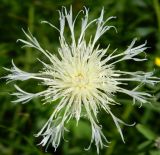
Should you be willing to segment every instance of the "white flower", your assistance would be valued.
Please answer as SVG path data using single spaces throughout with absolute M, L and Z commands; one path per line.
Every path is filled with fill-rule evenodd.
M 108 141 L 102 132 L 102 128 L 98 121 L 97 116 L 100 109 L 105 110 L 112 118 L 120 134 L 123 141 L 125 141 L 119 124 L 126 124 L 112 113 L 110 106 L 118 104 L 113 98 L 113 97 L 117 92 L 126 94 L 133 98 L 134 103 L 136 100 L 142 104 L 149 102 L 146 100 L 152 96 L 145 92 L 137 91 L 141 86 L 146 83 L 154 85 L 155 83 L 159 82 L 159 78 L 153 76 L 152 72 L 145 73 L 144 71 L 131 72 L 116 70 L 114 68 L 117 63 L 126 60 L 142 61 L 147 59 L 145 58 L 139 58 L 137 55 L 144 52 L 147 48 L 145 43 L 136 47 L 134 47 L 136 39 L 133 40 L 128 48 L 123 52 L 119 54 L 115 54 L 116 50 L 109 54 L 108 52 L 109 46 L 105 49 L 100 49 L 96 44 L 99 38 L 107 31 L 115 26 L 107 26 L 108 21 L 115 17 L 111 17 L 106 20 L 103 19 L 104 9 L 101 12 L 100 17 L 91 21 L 88 21 L 88 9 L 84 8 L 81 12 L 85 15 L 82 19 L 81 31 L 78 39 L 75 39 L 75 23 L 79 13 L 73 20 L 72 7 L 68 13 L 65 7 L 59 12 L 60 28 L 58 28 L 46 21 L 42 22 L 48 24 L 59 31 L 60 35 L 59 39 L 60 43 L 58 50 L 59 57 L 42 48 L 36 38 L 29 32 L 28 34 L 23 30 L 28 40 L 19 39 L 18 41 L 23 42 L 25 47 L 31 47 L 36 49 L 45 55 L 49 59 L 50 63 L 48 64 L 40 60 L 44 67 L 37 73 L 27 73 L 17 68 L 12 61 L 13 68 L 9 69 L 4 68 L 11 73 L 5 77 L 9 81 L 35 79 L 41 81 L 43 85 L 47 86 L 47 89 L 41 92 L 35 94 L 26 92 L 21 89 L 16 85 L 15 86 L 18 92 L 11 94 L 18 97 L 18 99 L 12 102 L 18 103 L 19 102 L 25 103 L 36 97 L 42 97 L 44 102 L 45 103 L 52 102 L 58 99 L 60 100 L 49 119 L 44 126 L 36 136 L 43 136 L 43 140 L 39 143 L 43 146 L 51 144 L 56 149 L 60 143 L 61 138 L 66 130 L 65 125 L 70 119 L 75 118 L 78 125 L 78 122 L 83 115 L 90 121 L 92 132 L 91 143 L 95 142 L 97 149 L 97 153 L 99 153 L 99 148 L 103 148 Z M 85 34 L 87 30 L 92 24 L 98 25 L 97 26 L 94 37 L 88 42 L 85 41 Z M 67 21 L 71 34 L 71 43 L 67 42 L 64 36 L 64 30 Z M 131 81 L 136 81 L 140 84 L 131 90 L 122 87 Z M 82 110 L 86 113 L 82 115 Z

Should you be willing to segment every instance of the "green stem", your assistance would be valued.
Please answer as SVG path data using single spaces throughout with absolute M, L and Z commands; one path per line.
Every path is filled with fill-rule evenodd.
M 160 33 L 160 5 L 158 1 L 159 0 L 153 0 L 153 3 L 155 10 L 157 18 L 158 26 L 158 30 Z
M 128 104 L 122 116 L 123 121 L 124 120 L 128 120 L 130 114 L 134 107 L 133 105 L 129 104 Z
M 116 141 L 115 140 L 110 143 L 108 148 L 107 149 L 106 155 L 112 155 L 113 152 L 116 145 Z
M 30 5 L 28 13 L 28 26 L 31 33 L 33 33 L 34 29 L 34 23 L 33 25 L 34 21 L 34 6 L 32 5 Z M 29 69 L 29 64 L 31 64 L 32 60 L 32 49 L 31 48 L 27 48 L 26 51 L 26 64 L 25 68 L 28 69 Z
M 122 115 L 122 119 L 124 120 L 128 120 L 129 118 L 129 116 L 134 107 L 135 106 L 133 106 L 130 104 L 128 104 L 125 110 Z M 113 140 L 108 148 L 107 147 L 106 155 L 111 155 L 113 153 L 114 149 L 116 146 L 117 141 L 115 139 L 114 142 Z M 121 125 L 121 129 L 123 129 L 124 125 Z M 115 132 L 113 131 L 116 135 L 117 130 Z
M 30 5 L 28 15 L 28 25 L 31 32 L 33 32 L 34 26 L 33 22 L 34 24 L 34 6 L 32 5 Z
M 152 114 L 152 110 L 150 109 L 145 109 L 144 115 L 143 116 L 141 120 L 142 124 L 146 124 L 149 119 L 150 118 Z

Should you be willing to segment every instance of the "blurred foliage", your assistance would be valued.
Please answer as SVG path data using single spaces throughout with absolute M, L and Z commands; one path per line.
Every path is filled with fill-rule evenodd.
M 130 61 L 124 62 L 118 66 L 119 69 L 136 71 L 139 70 L 150 71 L 155 69 L 155 74 L 160 77 L 160 68 L 155 65 L 155 59 L 160 56 L 160 2 L 157 0 L 85 0 L 26 0 L 0 0 L 0 7 L 0 77 L 7 74 L 2 67 L 11 67 L 11 60 L 13 59 L 16 65 L 27 71 L 34 72 L 38 70 L 41 66 L 37 61 L 37 57 L 43 59 L 42 55 L 32 49 L 21 49 L 20 44 L 15 42 L 19 38 L 24 38 L 21 28 L 28 29 L 37 37 L 42 46 L 52 52 L 56 53 L 58 45 L 58 33 L 50 27 L 46 25 L 41 25 L 40 21 L 45 20 L 49 21 L 58 26 L 58 14 L 57 10 L 64 6 L 73 6 L 73 10 L 75 14 L 85 6 L 90 8 L 90 19 L 97 18 L 103 6 L 105 9 L 105 17 L 114 16 L 118 17 L 109 23 L 117 27 L 118 33 L 112 30 L 106 33 L 99 41 L 102 48 L 104 48 L 111 44 L 110 50 L 118 48 L 120 52 L 125 49 L 136 36 L 139 40 L 139 43 L 143 43 L 146 39 L 149 48 L 147 52 L 148 61 L 144 62 L 134 63 Z M 35 100 L 23 105 L 10 103 L 14 96 L 8 95 L 15 91 L 12 83 L 6 85 L 4 79 L 1 79 L 0 88 L 0 99 L 1 103 L 0 110 L 0 155 L 54 155 L 58 154 L 69 155 L 96 155 L 96 149 L 94 144 L 88 152 L 83 149 L 88 147 L 90 142 L 91 130 L 88 122 L 82 119 L 77 127 L 72 120 L 68 125 L 70 132 L 65 133 L 65 139 L 70 142 L 63 141 L 55 153 L 51 146 L 45 153 L 45 148 L 36 145 L 41 141 L 33 136 L 42 126 L 49 117 L 53 110 L 55 103 L 48 105 L 42 105 L 40 100 Z M 101 150 L 100 154 L 105 155 L 160 155 L 160 150 L 157 146 L 158 144 L 157 139 L 160 135 L 160 85 L 156 85 L 154 89 L 148 85 L 144 88 L 154 94 L 155 98 L 151 105 L 147 104 L 140 108 L 137 106 L 133 106 L 130 99 L 118 94 L 117 97 L 120 101 L 121 105 L 112 107 L 115 114 L 126 122 L 131 123 L 135 121 L 139 124 L 135 127 L 122 127 L 124 134 L 126 143 L 124 144 L 121 139 L 112 120 L 102 111 L 99 116 L 105 134 L 111 142 L 108 147 Z M 17 83 L 21 86 L 32 92 L 36 92 L 42 90 L 41 85 L 33 88 L 35 81 L 22 82 Z M 77 23 L 76 35 L 79 31 L 80 27 Z M 92 34 L 93 30 L 88 30 L 88 36 Z

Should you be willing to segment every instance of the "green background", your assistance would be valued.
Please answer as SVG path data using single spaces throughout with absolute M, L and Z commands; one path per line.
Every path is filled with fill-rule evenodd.
M 57 26 L 59 23 L 57 10 L 64 6 L 68 8 L 72 4 L 74 15 L 85 6 L 90 9 L 89 18 L 93 19 L 98 17 L 103 6 L 105 10 L 105 17 L 114 16 L 118 17 L 109 23 L 117 27 L 118 33 L 112 30 L 106 33 L 99 41 L 101 48 L 105 48 L 109 44 L 111 44 L 110 51 L 118 48 L 120 52 L 127 48 L 133 38 L 137 37 L 139 45 L 147 40 L 147 46 L 150 47 L 147 51 L 147 61 L 135 63 L 128 61 L 121 63 L 116 67 L 119 69 L 133 71 L 141 70 L 146 71 L 151 71 L 155 69 L 155 74 L 160 77 L 160 67 L 155 65 L 155 58 L 160 56 L 160 2 L 156 0 L 87 0 L 83 1 L 79 0 L 30 0 L 0 0 L 0 76 L 4 76 L 8 73 L 1 67 L 11 67 L 11 60 L 13 59 L 16 65 L 25 71 L 34 72 L 38 71 L 42 66 L 38 63 L 37 58 L 45 59 L 40 53 L 32 49 L 22 49 L 20 43 L 16 43 L 17 39 L 21 38 L 25 39 L 24 35 L 21 28 L 28 29 L 34 34 L 44 48 L 56 53 L 59 44 L 57 31 L 44 24 L 40 24 L 40 21 L 47 20 Z M 14 104 L 10 102 L 16 98 L 10 95 L 15 91 L 13 86 L 15 83 L 6 84 L 4 79 L 0 79 L 0 155 L 54 155 L 58 154 L 69 155 L 83 155 L 96 154 L 96 149 L 94 143 L 88 152 L 83 149 L 89 147 L 91 132 L 90 126 L 88 121 L 84 119 L 81 120 L 78 127 L 75 125 L 75 121 L 71 121 L 68 125 L 69 132 L 65 133 L 65 138 L 68 142 L 62 141 L 56 153 L 51 146 L 45 153 L 45 148 L 37 145 L 42 138 L 35 138 L 33 135 L 38 132 L 49 117 L 57 103 L 43 105 L 39 98 L 26 104 Z M 100 150 L 100 154 L 105 155 L 160 155 L 160 150 L 155 145 L 155 141 L 160 135 L 160 84 L 154 87 L 147 85 L 144 89 L 154 95 L 155 98 L 151 105 L 147 104 L 140 108 L 138 104 L 133 106 L 131 99 L 119 94 L 116 96 L 121 105 L 111 107 L 114 114 L 126 122 L 131 124 L 135 121 L 137 125 L 133 127 L 122 126 L 123 131 L 126 143 L 124 144 L 121 139 L 112 120 L 109 115 L 101 111 L 99 115 L 100 122 L 103 126 L 103 131 L 106 136 L 111 142 L 107 148 Z M 37 85 L 36 81 L 29 80 L 24 82 L 15 82 L 22 88 L 30 92 L 37 92 L 43 89 L 41 86 Z M 76 24 L 76 35 L 80 30 L 80 25 Z M 88 30 L 87 35 L 94 35 L 93 30 Z M 69 33 L 66 31 L 66 37 L 68 38 Z

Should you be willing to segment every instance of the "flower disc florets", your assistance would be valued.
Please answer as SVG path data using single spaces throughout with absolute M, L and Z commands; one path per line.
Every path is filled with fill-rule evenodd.
M 43 140 L 39 143 L 43 146 L 51 144 L 56 149 L 59 145 L 62 136 L 65 130 L 65 122 L 68 122 L 71 118 L 75 118 L 78 124 L 79 119 L 84 115 L 90 121 L 92 132 L 91 143 L 95 142 L 97 149 L 97 153 L 99 153 L 99 148 L 103 148 L 105 142 L 108 142 L 106 138 L 102 132 L 102 128 L 98 121 L 97 115 L 100 109 L 102 109 L 108 113 L 112 118 L 124 142 L 122 131 L 119 124 L 121 123 L 125 124 L 111 112 L 110 105 L 115 105 L 118 103 L 113 97 L 117 92 L 126 94 L 133 98 L 133 102 L 137 101 L 141 103 L 148 103 L 147 99 L 152 96 L 145 92 L 137 91 L 141 86 L 146 83 L 154 85 L 155 83 L 159 82 L 159 78 L 153 76 L 153 72 L 148 72 L 146 73 L 142 71 L 131 72 L 116 70 L 113 68 L 117 63 L 126 60 L 143 61 L 147 58 L 138 58 L 137 55 L 144 52 L 146 43 L 135 47 L 134 46 L 136 39 L 134 39 L 128 48 L 123 52 L 119 54 L 115 54 L 116 50 L 111 53 L 108 52 L 109 45 L 106 49 L 101 49 L 95 45 L 99 38 L 107 31 L 115 26 L 108 26 L 106 22 L 115 17 L 111 17 L 106 20 L 103 20 L 104 10 L 101 11 L 100 17 L 89 22 L 88 19 L 88 11 L 85 7 L 81 12 L 84 13 L 84 18 L 82 18 L 81 32 L 80 33 L 78 39 L 75 39 L 74 30 L 75 32 L 75 24 L 78 14 L 74 20 L 72 14 L 72 7 L 68 13 L 66 8 L 62 8 L 62 11 L 59 11 L 60 29 L 50 23 L 45 21 L 43 22 L 48 24 L 60 32 L 59 41 L 60 39 L 60 46 L 58 50 L 59 57 L 42 48 L 35 37 L 29 32 L 29 35 L 23 30 L 28 40 L 18 39 L 23 43 L 25 47 L 31 47 L 36 49 L 45 55 L 50 62 L 48 64 L 40 60 L 44 67 L 37 73 L 30 73 L 23 71 L 16 67 L 12 60 L 13 67 L 10 69 L 4 68 L 11 73 L 4 78 L 10 81 L 34 79 L 40 80 L 43 85 L 47 86 L 46 90 L 34 94 L 26 92 L 21 89 L 16 85 L 15 86 L 18 92 L 12 94 L 18 97 L 18 99 L 12 102 L 18 103 L 19 102 L 25 103 L 36 97 L 42 97 L 46 104 L 58 100 L 59 101 L 51 116 L 44 126 L 36 136 L 43 136 Z M 85 39 L 85 34 L 92 23 L 93 24 L 97 25 L 94 37 L 87 43 Z M 67 42 L 64 36 L 64 30 L 67 21 L 71 34 L 71 43 Z M 122 87 L 131 81 L 139 82 L 139 85 L 130 90 Z M 81 113 L 83 108 L 83 114 Z

